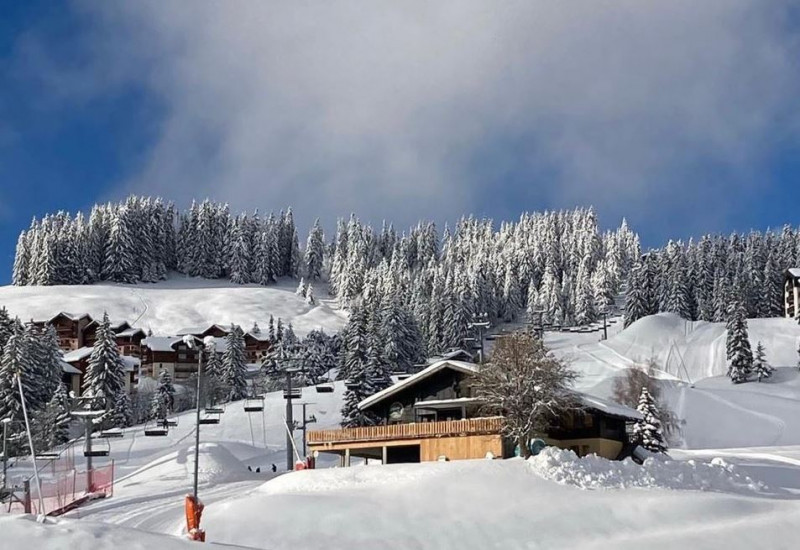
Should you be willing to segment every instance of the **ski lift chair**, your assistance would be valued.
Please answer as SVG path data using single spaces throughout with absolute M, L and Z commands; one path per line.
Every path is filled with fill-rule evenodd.
M 286 389 L 283 390 L 283 395 L 284 399 L 298 399 L 302 396 L 301 388 L 292 388 L 291 393 Z
M 262 395 L 260 396 L 252 396 L 245 399 L 244 407 L 244 411 L 247 413 L 262 412 L 264 409 L 264 396 Z
M 98 437 L 103 439 L 122 438 L 125 436 L 120 428 L 111 428 L 113 429 L 103 430 L 100 432 Z
M 43 452 L 35 455 L 35 460 L 46 461 L 52 461 L 56 460 L 60 457 L 60 453 L 56 452 Z
M 84 457 L 105 457 L 109 456 L 110 452 L 110 443 L 108 439 L 104 439 L 105 443 L 105 448 L 101 449 L 94 449 L 94 448 L 90 450 L 85 448 L 83 453 Z
M 326 380 L 321 382 L 314 387 L 317 393 L 334 393 L 334 385 L 330 380 Z
M 360 383 L 358 382 L 347 380 L 345 384 L 346 389 L 351 390 L 355 390 L 359 388 L 360 387 Z
M 205 413 L 211 415 L 211 414 L 216 415 L 220 415 L 224 413 L 224 409 L 220 407 L 214 406 L 210 407 L 206 407 L 205 409 Z
M 144 435 L 153 437 L 164 436 L 168 435 L 169 427 L 169 422 L 165 417 L 156 421 L 155 425 L 148 426 L 146 425 L 144 429 Z

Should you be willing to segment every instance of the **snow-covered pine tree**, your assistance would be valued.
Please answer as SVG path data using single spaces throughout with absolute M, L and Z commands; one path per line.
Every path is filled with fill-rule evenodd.
M 313 287 L 310 283 L 307 286 L 305 294 L 305 300 L 306 304 L 311 305 L 313 305 L 312 306 L 316 304 L 314 296 L 314 292 Z
M 134 415 L 132 403 L 127 391 L 123 388 L 114 398 L 114 405 L 109 418 L 108 425 L 119 428 L 130 427 L 134 422 Z
M 176 391 L 173 384 L 171 375 L 166 369 L 162 369 L 159 374 L 158 379 L 158 385 L 157 389 L 152 395 L 150 415 L 151 419 L 164 420 L 174 410 L 174 398 Z
M 88 363 L 83 386 L 84 396 L 102 399 L 105 403 L 104 408 L 110 411 L 114 409 L 117 396 L 125 390 L 125 378 L 124 364 L 119 353 L 107 313 L 104 313 L 103 318 L 97 329 L 96 339 Z M 95 406 L 99 408 L 103 407 L 99 402 Z
M 301 277 L 299 284 L 295 292 L 296 295 L 305 297 L 306 287 L 306 285 L 303 277 Z
M 139 279 L 135 274 L 137 263 L 134 254 L 134 244 L 132 239 L 125 208 L 120 208 L 113 212 L 111 219 L 105 258 L 103 264 L 102 279 L 111 281 L 125 283 L 134 283 Z
M 644 289 L 642 285 L 642 264 L 636 263 L 631 270 L 629 274 L 625 310 L 625 319 L 624 323 L 626 328 L 636 321 L 648 315 L 648 307 L 646 301 Z
M 250 282 L 250 257 L 249 238 L 243 233 L 241 220 L 237 220 L 233 225 L 230 234 L 230 251 L 228 261 L 228 265 L 230 276 L 230 280 L 235 284 L 246 284 Z
M 649 451 L 657 453 L 662 453 L 666 452 L 667 448 L 666 442 L 663 434 L 658 410 L 655 401 L 650 394 L 646 387 L 643 387 L 637 409 L 643 418 L 635 423 L 633 431 L 634 436 L 641 446 Z
M 70 404 L 66 386 L 63 384 L 59 383 L 48 405 L 49 418 L 52 422 L 51 428 L 49 432 L 51 436 L 49 448 L 65 443 L 69 440 L 70 432 L 70 425 L 72 420 L 70 412 Z
M 753 361 L 753 372 L 757 377 L 758 382 L 762 382 L 762 379 L 770 378 L 772 376 L 774 369 L 767 361 L 766 356 L 766 351 L 761 341 L 758 341 L 755 354 Z
M 275 325 L 273 315 L 270 315 L 268 326 L 268 335 L 270 343 L 274 345 L 277 340 L 276 339 Z
M 28 239 L 28 235 L 26 231 L 22 231 L 17 242 L 12 275 L 12 284 L 18 286 L 29 284 L 29 272 L 30 252 Z
M 229 389 L 228 400 L 232 401 L 242 399 L 247 396 L 246 368 L 246 362 L 245 347 L 242 329 L 236 325 L 232 325 L 230 330 L 226 338 L 226 348 L 222 357 L 222 365 L 224 376 L 224 382 Z
M 321 278 L 323 269 L 325 243 L 324 242 L 324 235 L 321 227 L 319 218 L 317 218 L 309 234 L 306 246 L 305 255 L 305 272 L 309 282 L 317 281 Z
M 728 352 L 728 375 L 734 383 L 746 382 L 753 368 L 753 357 L 749 340 L 746 316 L 744 305 L 740 300 L 731 305 L 729 313 L 730 317 L 728 325 L 726 344 Z

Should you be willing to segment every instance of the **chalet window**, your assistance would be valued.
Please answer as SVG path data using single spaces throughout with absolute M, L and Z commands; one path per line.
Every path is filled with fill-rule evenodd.
M 584 416 L 584 421 L 583 423 L 584 427 L 588 428 L 592 428 L 594 425 L 594 419 L 592 414 L 588 413 L 584 413 L 583 418 Z
M 187 359 L 187 354 L 185 353 L 180 353 L 178 356 L 179 360 L 184 361 L 188 360 Z

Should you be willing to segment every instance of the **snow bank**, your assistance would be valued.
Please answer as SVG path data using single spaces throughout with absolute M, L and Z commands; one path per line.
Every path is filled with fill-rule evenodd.
M 383 468 L 379 466 L 370 466 L 362 465 L 345 468 L 337 468 L 300 471 L 281 476 L 267 482 L 258 489 L 261 493 L 272 495 L 285 494 L 308 494 L 330 492 L 336 492 L 343 489 L 352 490 L 370 490 L 382 487 L 390 487 L 394 488 L 423 482 L 440 474 L 441 468 L 445 468 L 449 465 L 439 465 L 433 464 L 432 467 L 420 468 Z
M 55 520 L 48 518 L 46 523 L 36 523 L 34 516 L 0 516 L 0 536 L 2 548 L 13 550 L 28 548 L 38 550 L 62 550 L 66 548 L 77 550 L 89 549 L 94 550 L 181 550 L 196 547 L 197 544 L 180 538 L 104 524 L 78 520 Z
M 768 490 L 766 485 L 743 474 L 733 465 L 720 458 L 714 458 L 709 462 L 693 460 L 678 461 L 655 455 L 646 459 L 641 466 L 629 459 L 621 461 L 612 461 L 593 455 L 581 458 L 571 451 L 549 446 L 538 455 L 530 458 L 528 463 L 538 475 L 561 484 L 574 486 L 584 489 L 607 489 L 650 488 L 680 490 L 695 490 L 745 494 L 764 493 Z

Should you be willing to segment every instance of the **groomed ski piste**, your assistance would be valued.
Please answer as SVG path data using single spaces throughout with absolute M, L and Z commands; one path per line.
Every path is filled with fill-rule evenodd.
M 751 342 L 763 341 L 776 372 L 770 381 L 733 386 L 724 375 L 724 324 L 688 323 L 670 313 L 644 318 L 622 332 L 619 318 L 611 325 L 608 341 L 599 341 L 599 333 L 547 332 L 546 344 L 581 374 L 577 389 L 608 398 L 615 377 L 632 365 L 654 360 L 670 406 L 684 422 L 681 436 L 667 458 L 651 458 L 642 466 L 550 449 L 526 462 L 520 459 L 334 468 L 335 460 L 322 458 L 317 470 L 285 473 L 284 401 L 281 393 L 268 394 L 264 414 L 245 414 L 241 402 L 228 404 L 219 425 L 201 426 L 200 496 L 206 506 L 202 521 L 209 543 L 245 548 L 280 549 L 428 548 L 433 549 L 552 548 L 794 548 L 800 516 L 800 388 L 796 347 L 800 326 L 786 319 L 749 320 Z M 187 411 L 165 437 L 144 437 L 142 426 L 126 429 L 124 438 L 109 441 L 117 473 L 113 497 L 88 504 L 44 525 L 29 517 L 0 515 L 3 547 L 54 549 L 186 548 L 193 543 L 184 540 L 184 496 L 191 491 L 194 441 L 193 411 Z M 311 429 L 337 428 L 345 387 L 337 382 L 334 393 L 320 394 L 304 388 L 302 399 L 318 420 Z M 169 325 L 194 325 L 217 321 L 211 313 L 170 320 Z M 288 286 L 276 300 L 294 300 Z M 251 323 L 253 319 L 236 318 L 230 305 L 232 322 Z M 330 308 L 330 319 L 342 322 L 341 314 Z

